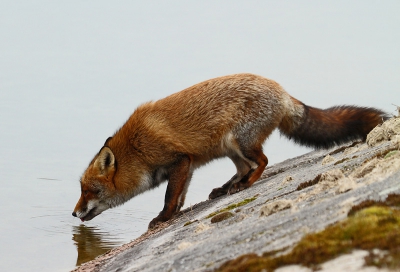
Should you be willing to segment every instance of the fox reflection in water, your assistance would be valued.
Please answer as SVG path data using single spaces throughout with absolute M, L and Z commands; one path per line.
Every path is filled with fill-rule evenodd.
M 72 230 L 74 243 L 77 247 L 78 255 L 76 265 L 77 266 L 85 262 L 87 262 L 117 246 L 121 243 L 106 241 L 106 237 L 111 236 L 106 233 L 101 231 L 97 228 L 93 227 L 89 227 L 82 224 L 78 226 L 73 226 Z

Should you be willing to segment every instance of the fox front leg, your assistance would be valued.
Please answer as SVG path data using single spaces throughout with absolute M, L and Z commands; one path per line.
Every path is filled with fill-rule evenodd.
M 167 221 L 175 214 L 180 211 L 179 210 L 183 205 L 182 201 L 184 201 L 187 188 L 189 182 L 190 182 L 192 170 L 192 158 L 187 155 L 182 155 L 171 167 L 169 170 L 169 179 L 166 192 L 165 199 L 164 207 L 157 217 L 154 218 L 150 223 L 148 228 L 151 229 L 155 227 L 159 223 Z

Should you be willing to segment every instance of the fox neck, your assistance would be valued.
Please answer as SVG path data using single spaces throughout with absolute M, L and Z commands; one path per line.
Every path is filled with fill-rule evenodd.
M 115 190 L 113 196 L 110 200 L 110 206 L 114 207 L 122 204 L 134 197 L 154 187 L 152 176 L 148 172 L 143 170 L 138 173 L 138 169 L 141 169 L 136 167 L 136 174 L 135 171 L 129 171 L 130 167 L 126 167 L 129 169 L 125 169 L 121 166 L 117 171 L 117 172 L 114 178 L 114 182 Z

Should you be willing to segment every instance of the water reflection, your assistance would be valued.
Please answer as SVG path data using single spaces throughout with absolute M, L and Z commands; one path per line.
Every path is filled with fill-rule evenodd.
M 110 241 L 110 234 L 100 230 L 95 227 L 89 227 L 82 224 L 78 226 L 73 226 L 72 232 L 73 234 L 72 239 L 77 248 L 78 254 L 76 264 L 77 266 L 85 262 L 92 260 L 96 257 L 121 244 Z

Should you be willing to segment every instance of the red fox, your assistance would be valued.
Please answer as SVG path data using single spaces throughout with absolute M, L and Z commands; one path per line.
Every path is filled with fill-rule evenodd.
M 291 96 L 277 83 L 272 80 L 252 74 L 236 74 L 208 80 L 171 95 L 158 101 L 145 103 L 137 108 L 125 124 L 110 137 L 91 162 L 81 178 L 81 195 L 72 215 L 84 221 L 88 221 L 108 209 L 122 204 L 135 196 L 168 180 L 163 211 L 148 224 L 151 229 L 158 223 L 166 221 L 179 211 L 184 204 L 186 193 L 194 170 L 216 158 L 229 157 L 235 165 L 237 170 L 236 174 L 221 187 L 213 189 L 209 197 L 211 199 L 228 194 L 233 194 L 249 187 L 260 177 L 269 162 L 262 149 L 262 144 L 276 127 L 282 134 L 300 144 L 317 148 L 326 148 L 353 140 L 363 138 L 377 125 L 389 117 L 383 111 L 373 108 L 350 106 L 336 106 L 324 110 L 308 106 Z

